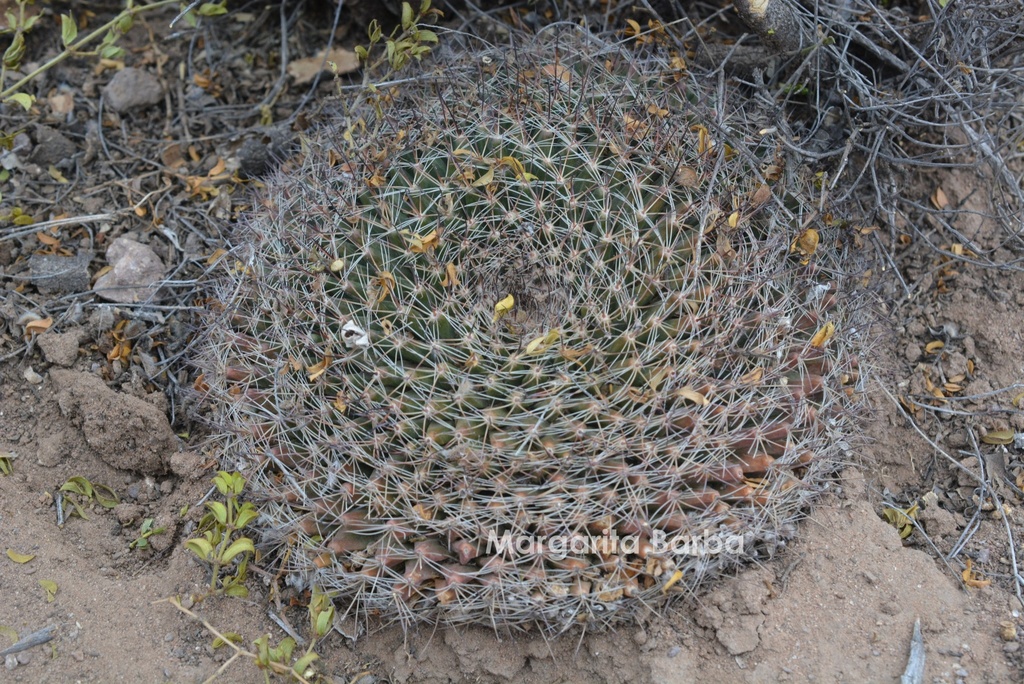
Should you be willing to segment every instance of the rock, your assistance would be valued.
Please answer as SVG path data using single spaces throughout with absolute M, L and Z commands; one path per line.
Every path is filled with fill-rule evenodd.
M 176 475 L 188 480 L 194 480 L 198 479 L 204 475 L 205 471 L 201 469 L 203 458 L 195 452 L 184 451 L 175 453 L 171 456 L 170 463 L 171 471 Z
M 115 515 L 122 526 L 129 526 L 141 520 L 145 515 L 146 511 L 145 507 L 137 504 L 121 503 L 116 506 L 113 510 Z
M 29 268 L 32 282 L 42 294 L 69 294 L 87 292 L 91 281 L 88 270 L 89 265 L 95 254 L 88 250 L 81 250 L 74 256 L 68 257 L 49 255 L 32 255 L 29 259 Z
M 38 374 L 31 366 L 25 368 L 23 372 L 23 376 L 27 382 L 33 385 L 40 385 L 43 381 L 43 377 Z
M 29 158 L 31 162 L 44 167 L 51 165 L 60 167 L 70 165 L 77 148 L 74 143 L 57 130 L 46 126 L 38 126 L 35 131 L 37 143 Z
M 57 399 L 61 413 L 81 430 L 87 444 L 101 460 L 118 469 L 157 475 L 165 472 L 171 455 L 177 451 L 178 440 L 171 428 L 165 415 L 149 403 L 125 396 L 109 388 L 97 377 L 91 374 L 61 369 L 52 369 L 50 375 L 58 392 Z
M 133 109 L 159 104 L 163 99 L 163 89 L 158 79 L 147 71 L 131 67 L 127 67 L 118 72 L 111 80 L 103 90 L 106 105 L 118 113 L 124 113 Z
M 933 538 L 952 539 L 958 535 L 959 531 L 956 519 L 952 513 L 943 509 L 937 505 L 933 505 L 926 508 L 920 511 L 918 519 L 924 526 L 929 536 Z
M 272 170 L 281 160 L 287 156 L 292 139 L 291 131 L 288 127 L 279 126 L 269 128 L 245 140 L 238 150 L 237 155 L 239 167 L 239 173 L 246 178 L 258 177 Z
M 906 347 L 904 355 L 907 361 L 914 363 L 920 359 L 923 353 L 921 346 L 917 343 L 911 342 Z
M 68 452 L 64 439 L 63 432 L 55 430 L 39 437 L 36 452 L 36 459 L 39 464 L 45 467 L 54 467 L 60 464 Z
M 50 332 L 45 333 L 35 339 L 47 361 L 58 366 L 69 367 L 77 360 L 80 343 L 86 335 L 85 331 L 79 328 L 59 334 Z
M 146 301 L 155 297 L 165 270 L 164 264 L 152 249 L 128 238 L 117 238 L 108 248 L 106 256 L 112 269 L 96 280 L 93 290 L 99 296 L 109 301 L 121 303 L 132 303 Z

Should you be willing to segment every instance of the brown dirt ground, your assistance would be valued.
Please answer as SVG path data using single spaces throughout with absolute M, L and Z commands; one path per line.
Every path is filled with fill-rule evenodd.
M 14 454 L 12 475 L 0 478 L 0 548 L 36 556 L 22 565 L 0 555 L 0 623 L 23 635 L 51 624 L 59 628 L 53 642 L 21 653 L 12 669 L 0 669 L 0 682 L 113 682 L 204 681 L 230 657 L 203 627 L 159 599 L 201 593 L 207 571 L 180 544 L 195 526 L 216 460 L 194 451 L 199 433 L 180 439 L 170 432 L 195 431 L 184 407 L 167 400 L 193 379 L 172 361 L 186 348 L 178 308 L 222 236 L 190 231 L 188 219 L 204 213 L 227 219 L 246 199 L 240 182 L 208 173 L 222 158 L 237 166 L 240 148 L 260 112 L 236 116 L 242 105 L 260 101 L 276 80 L 279 55 L 252 47 L 232 51 L 212 33 L 190 47 L 189 38 L 155 40 L 136 29 L 126 61 L 157 74 L 167 89 L 165 103 L 134 115 L 104 113 L 99 137 L 98 91 L 113 73 L 94 72 L 88 60 L 65 62 L 44 84 L 43 93 L 72 95 L 75 111 L 67 115 L 63 101 L 41 99 L 36 112 L 16 122 L 30 132 L 29 144 L 41 144 L 36 124 L 59 128 L 71 142 L 77 162 L 63 168 L 69 189 L 37 164 L 25 163 L 2 188 L 6 210 L 17 203 L 42 218 L 110 212 L 116 215 L 91 231 L 70 225 L 49 231 L 70 254 L 93 246 L 99 255 L 113 238 L 128 234 L 148 243 L 175 268 L 159 321 L 139 321 L 136 307 L 105 304 L 88 294 L 46 295 L 29 279 L 28 257 L 50 246 L 33 235 L 0 240 L 0 451 Z M 854 441 L 847 466 L 783 554 L 659 615 L 604 633 L 500 636 L 485 628 L 446 630 L 383 628 L 352 641 L 335 633 L 319 644 L 319 670 L 328 682 L 724 682 L 897 681 L 906 663 L 913 623 L 922 620 L 928 682 L 1001 682 L 1022 679 L 1024 658 L 1019 646 L 1023 607 L 1015 596 L 1006 524 L 1016 540 L 1024 533 L 1019 449 L 972 442 L 971 436 L 995 430 L 1024 431 L 1024 418 L 1007 410 L 1017 390 L 970 399 L 1024 381 L 1024 276 L 943 263 L 935 253 L 911 247 L 895 255 L 910 296 L 892 276 L 873 274 L 883 321 L 870 334 L 878 363 L 863 399 L 870 410 L 863 437 Z M 267 578 L 255 571 L 249 599 L 209 599 L 192 607 L 215 627 L 252 639 L 269 632 L 276 643 L 285 633 L 267 614 Z M 78 475 L 113 488 L 125 503 L 112 512 L 96 505 L 58 527 L 54 497 L 63 481 Z M 879 516 L 886 502 L 906 506 L 930 492 L 936 497 L 920 515 L 921 527 L 905 541 Z M 966 174 L 926 180 L 921 197 L 940 184 L 953 202 L 968 201 L 978 179 Z M 54 318 L 53 326 L 25 348 L 18 319 L 27 311 Z M 145 517 L 166 528 L 146 551 L 128 549 Z M 946 401 L 917 409 L 907 400 L 948 383 L 958 387 Z M 973 495 L 983 469 L 1007 513 Z M 258 681 L 256 669 L 236 661 L 216 681 Z M 960 575 L 968 558 L 985 586 L 966 587 Z M 304 608 L 284 609 L 291 623 L 304 626 Z M 49 603 L 39 580 L 57 582 L 57 596 Z M 979 221 L 974 237 L 983 241 L 996 228 Z M 155 361 L 172 368 L 151 378 L 144 368 Z M 29 44 L 41 60 L 49 43 L 41 38 Z M 88 267 L 92 279 L 107 264 L 100 255 Z M 163 16 L 147 26 L 164 37 L 167 23 Z M 176 80 L 180 63 L 198 78 Z M 300 16 L 298 33 L 316 20 Z M 206 192 L 190 181 L 206 176 Z M 116 345 L 132 341 L 124 355 Z

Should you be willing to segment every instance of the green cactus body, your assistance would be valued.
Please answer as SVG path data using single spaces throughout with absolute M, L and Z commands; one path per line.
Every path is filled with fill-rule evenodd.
M 719 135 L 698 92 L 655 59 L 599 50 L 576 39 L 526 42 L 503 59 L 451 61 L 429 84 L 394 93 L 378 112 L 367 106 L 316 132 L 296 169 L 270 181 L 262 210 L 246 220 L 245 242 L 221 292 L 227 313 L 211 326 L 212 352 L 204 367 L 217 417 L 226 427 L 219 446 L 249 468 L 255 491 L 265 497 L 263 524 L 280 547 L 289 546 L 288 570 L 360 615 L 414 621 L 568 624 L 615 619 L 696 587 L 706 577 L 774 550 L 831 469 L 848 399 L 838 376 L 851 368 L 842 333 L 825 340 L 824 326 L 843 322 L 823 273 L 836 267 L 834 235 L 803 262 L 789 247 L 801 230 L 776 196 L 791 200 L 782 179 L 770 190 L 758 167 L 773 162 L 777 141 L 754 131 Z M 654 544 L 662 535 L 741 540 L 743 553 L 675 553 Z M 574 535 L 590 545 L 563 554 L 557 545 Z M 494 541 L 531 538 L 501 552 Z

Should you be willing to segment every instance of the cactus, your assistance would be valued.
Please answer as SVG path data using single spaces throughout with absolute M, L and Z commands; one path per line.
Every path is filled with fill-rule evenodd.
M 289 169 L 268 181 L 259 210 L 247 217 L 223 277 L 200 368 L 225 467 L 245 469 L 260 507 L 264 550 L 279 552 L 289 580 L 331 595 L 352 616 L 412 622 L 567 625 L 610 622 L 693 590 L 711 576 L 775 551 L 835 466 L 837 441 L 847 423 L 853 359 L 840 302 L 838 232 L 798 200 L 798 169 L 787 169 L 773 132 L 722 120 L 724 106 L 665 57 L 602 48 L 573 33 L 522 42 L 509 52 L 444 58 L 431 77 L 371 93 L 315 131 Z M 697 546 L 666 548 L 662 541 L 705 540 L 705 554 Z M 712 553 L 731 539 L 731 552 Z

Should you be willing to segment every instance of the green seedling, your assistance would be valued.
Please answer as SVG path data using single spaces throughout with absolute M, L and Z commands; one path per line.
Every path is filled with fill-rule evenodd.
M 210 592 L 242 597 L 248 596 L 248 590 L 244 585 L 248 560 L 256 552 L 252 539 L 238 534 L 258 517 L 259 513 L 251 503 L 238 501 L 246 480 L 238 473 L 221 471 L 213 479 L 216 488 L 225 501 L 206 501 L 207 512 L 200 521 L 201 536 L 186 541 L 185 546 L 201 560 L 211 565 Z M 223 569 L 234 564 L 238 560 L 234 574 L 222 576 Z
M 58 490 L 63 500 L 63 518 L 76 514 L 80 518 L 87 519 L 83 506 L 92 501 L 107 509 L 112 509 L 118 505 L 119 499 L 115 492 L 109 487 L 99 484 L 94 484 L 82 476 L 75 476 L 68 479 Z
M 166 531 L 165 527 L 153 528 L 154 518 L 145 518 L 141 526 L 139 537 L 130 543 L 129 548 L 142 549 L 149 547 L 149 538 L 155 535 L 160 534 Z
M 12 452 L 0 452 L 0 475 L 5 476 L 10 475 L 13 471 L 13 467 L 12 462 L 16 455 Z

